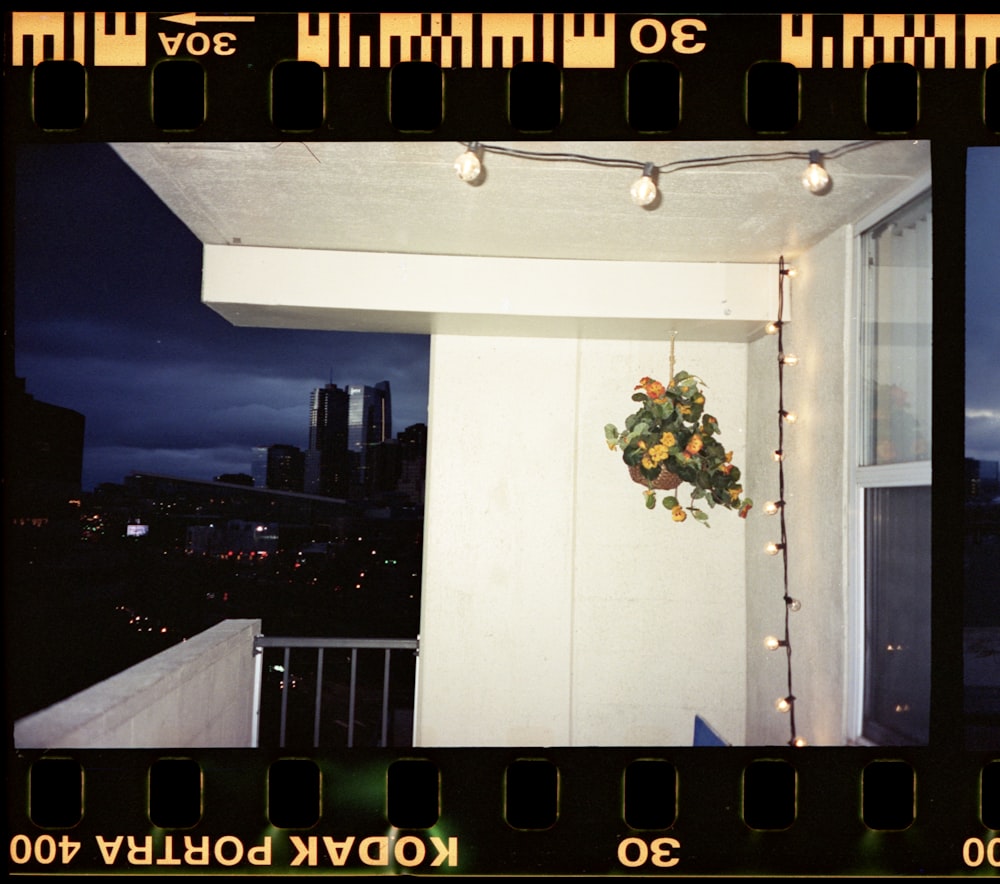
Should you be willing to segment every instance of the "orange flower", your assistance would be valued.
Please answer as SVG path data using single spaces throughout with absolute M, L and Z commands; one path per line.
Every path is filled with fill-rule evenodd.
M 687 453 L 694 455 L 701 451 L 703 444 L 703 440 L 697 435 L 693 435 L 686 445 L 685 450 Z
M 738 514 L 742 518 L 746 518 L 749 511 L 752 507 L 752 503 L 748 501 L 744 503 Z
M 687 519 L 687 515 L 684 511 L 682 506 L 678 504 L 677 506 L 673 507 L 672 511 L 672 517 L 674 521 L 678 522 L 682 522 Z
M 663 398 L 666 394 L 666 390 L 663 384 L 648 377 L 644 377 L 634 389 L 643 389 L 648 396 L 654 400 Z

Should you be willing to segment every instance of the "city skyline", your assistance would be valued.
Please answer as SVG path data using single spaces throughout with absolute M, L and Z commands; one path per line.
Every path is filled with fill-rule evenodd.
M 336 377 L 363 383 L 385 379 L 392 383 L 394 416 L 400 427 L 427 422 L 429 343 L 427 336 L 234 327 L 201 302 L 201 244 L 106 144 L 18 145 L 16 148 L 14 346 L 15 372 L 34 399 L 79 412 L 86 420 L 82 486 L 85 491 L 137 471 L 211 481 L 217 474 L 250 473 L 252 447 L 277 443 L 307 446 L 310 391 Z

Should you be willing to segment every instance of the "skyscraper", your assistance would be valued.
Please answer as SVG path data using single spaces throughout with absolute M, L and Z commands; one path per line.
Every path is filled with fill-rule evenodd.
M 364 496 L 374 483 L 373 467 L 368 453 L 371 446 L 382 444 L 392 438 L 390 384 L 385 380 L 372 386 L 352 385 L 348 387 L 349 398 L 348 413 L 348 446 L 351 456 L 351 487 L 353 496 Z
M 341 389 L 332 383 L 312 391 L 310 407 L 309 445 L 305 460 L 305 477 L 304 490 L 309 493 L 342 498 L 347 497 L 349 482 L 348 429 L 348 414 L 349 394 L 347 389 Z

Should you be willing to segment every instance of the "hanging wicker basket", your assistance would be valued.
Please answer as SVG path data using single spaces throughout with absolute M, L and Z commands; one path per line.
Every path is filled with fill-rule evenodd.
M 643 475 L 639 465 L 631 465 L 628 467 L 632 480 L 637 483 L 657 490 L 661 490 L 665 491 L 677 488 L 681 483 L 681 478 L 675 474 L 662 467 L 657 477 L 650 483 Z

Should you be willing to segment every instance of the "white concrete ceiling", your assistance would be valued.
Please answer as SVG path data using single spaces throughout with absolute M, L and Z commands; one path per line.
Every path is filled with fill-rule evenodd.
M 464 147 L 454 142 L 121 143 L 112 146 L 202 242 L 288 248 L 514 257 L 652 261 L 775 263 L 781 254 L 790 260 L 833 230 L 859 219 L 930 172 L 930 143 L 905 140 L 866 143 L 862 148 L 843 150 L 854 142 L 754 141 L 739 142 L 508 142 L 505 147 L 666 164 L 695 159 L 758 155 L 756 160 L 660 174 L 661 197 L 653 207 L 636 207 L 628 196 L 639 170 L 568 161 L 539 161 L 490 152 L 484 156 L 485 178 L 477 187 L 459 181 L 452 167 Z M 803 189 L 800 179 L 810 149 L 823 150 L 834 185 L 827 195 L 816 196 Z M 799 153 L 785 160 L 765 155 Z

